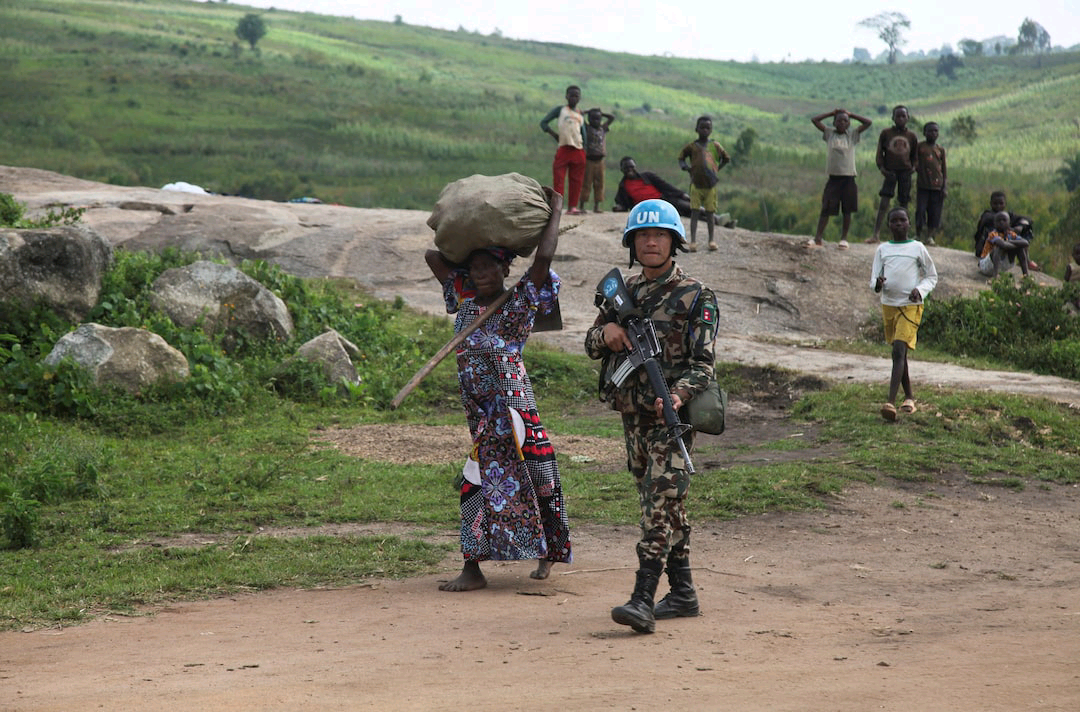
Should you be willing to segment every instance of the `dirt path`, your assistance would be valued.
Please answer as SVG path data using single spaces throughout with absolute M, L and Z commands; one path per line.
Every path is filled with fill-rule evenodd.
M 636 635 L 610 622 L 609 609 L 624 602 L 632 586 L 634 526 L 602 527 L 577 523 L 570 503 L 576 561 L 541 583 L 528 579 L 529 564 L 485 564 L 490 587 L 470 594 L 442 594 L 436 587 L 461 567 L 457 556 L 448 556 L 438 574 L 401 581 L 371 580 L 340 590 L 286 590 L 169 606 L 132 618 L 110 617 L 77 627 L 0 633 L 0 712 L 82 711 L 430 710 L 443 707 L 482 710 L 848 710 L 935 711 L 1080 710 L 1080 523 L 1077 487 L 1033 486 L 1019 492 L 946 481 L 917 485 L 851 486 L 824 511 L 747 517 L 728 522 L 695 521 L 695 575 L 702 601 L 703 617 L 661 622 L 655 636 Z M 355 277 L 381 296 L 439 313 L 438 295 L 418 256 L 432 242 L 421 213 L 277 204 L 104 186 L 37 171 L 0 167 L 0 189 L 39 207 L 55 202 L 93 205 L 86 219 L 119 245 L 192 244 L 198 235 L 210 234 L 233 254 L 274 259 L 297 273 Z M 725 360 L 781 366 L 831 379 L 885 383 L 886 361 L 827 352 L 814 346 L 820 339 L 849 337 L 874 309 L 863 285 L 872 250 L 858 243 L 847 252 L 801 250 L 798 237 L 722 230 L 723 251 L 686 257 L 690 270 L 718 287 L 727 320 L 718 350 Z M 566 331 L 539 337 L 575 349 L 592 317 L 591 294 L 600 275 L 625 258 L 616 243 L 621 216 L 603 215 L 582 219 L 560 244 Z M 911 375 L 920 388 L 936 384 L 1038 393 L 1065 403 L 1080 403 L 1077 383 L 1042 377 L 987 373 L 915 362 Z M 734 403 L 735 419 L 721 441 L 734 446 L 803 434 L 809 447 L 789 457 L 816 457 L 807 428 L 750 403 Z M 970 294 L 986 285 L 971 273 L 971 256 L 950 250 L 934 251 L 942 279 L 938 295 Z M 618 468 L 618 445 L 554 438 L 560 453 L 587 452 Z M 446 447 L 418 449 L 456 453 L 464 432 L 417 428 L 396 434 L 406 441 L 439 437 Z M 372 455 L 376 446 L 358 431 L 343 433 L 337 445 Z M 407 527 L 352 527 L 352 532 L 401 534 Z M 456 541 L 449 529 L 436 538 Z
M 171 606 L 146 618 L 108 618 L 77 627 L 0 635 L 0 709 L 7 711 L 140 710 L 430 710 L 443 707 L 483 710 L 569 709 L 574 710 L 911 710 L 1076 710 L 1080 704 L 1080 623 L 1077 491 L 1055 491 L 1060 500 L 934 487 L 934 495 L 856 486 L 837 499 L 829 512 L 759 516 L 696 526 L 696 575 L 703 606 L 702 617 L 661 622 L 655 635 L 640 636 L 610 622 L 609 607 L 623 603 L 632 583 L 632 527 L 575 527 L 575 562 L 541 583 L 528 579 L 529 564 L 487 564 L 490 588 L 467 595 L 442 594 L 435 587 L 459 568 L 452 556 L 441 574 L 400 581 L 376 580 L 343 590 L 285 591 Z

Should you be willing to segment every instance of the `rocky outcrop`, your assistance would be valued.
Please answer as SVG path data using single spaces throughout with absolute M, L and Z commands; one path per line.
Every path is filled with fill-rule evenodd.
M 0 302 L 15 303 L 25 306 L 43 304 L 72 321 L 79 321 L 89 314 L 99 299 L 103 275 L 113 260 L 113 249 L 108 240 L 93 230 L 80 226 L 61 226 L 45 229 L 0 229 Z
M 221 334 L 225 351 L 233 351 L 241 338 L 260 340 L 273 339 L 283 341 L 293 337 L 294 325 L 285 303 L 265 287 L 236 268 L 208 261 L 198 261 L 184 267 L 166 270 L 151 285 L 151 303 L 180 326 L 189 327 L 199 325 L 210 335 Z
M 113 328 L 94 323 L 86 323 L 60 339 L 46 358 L 44 363 L 55 366 L 68 357 L 89 372 L 97 385 L 117 387 L 136 394 L 149 385 L 161 382 L 185 380 L 190 374 L 188 362 L 182 353 L 169 345 L 157 334 L 133 327 Z
M 225 257 L 235 264 L 244 259 L 263 259 L 301 277 L 348 278 L 379 299 L 395 301 L 441 317 L 446 313 L 441 290 L 424 263 L 424 252 L 435 245 L 427 211 L 284 203 L 96 183 L 36 169 L 0 166 L 0 192 L 10 192 L 36 215 L 55 204 L 88 206 L 82 220 L 119 247 L 157 251 L 171 247 Z M 805 250 L 806 236 L 751 231 L 741 228 L 718 228 L 719 251 L 679 255 L 678 263 L 717 292 L 720 309 L 719 332 L 721 336 L 780 344 L 820 345 L 829 341 L 859 338 L 864 325 L 880 319 L 880 302 L 868 285 L 875 246 L 855 240 L 848 250 L 837 250 L 831 242 L 822 250 Z M 584 216 L 562 216 L 560 243 L 552 267 L 562 278 L 560 298 L 563 329 L 535 334 L 532 338 L 580 354 L 585 333 L 597 314 L 593 302 L 598 281 L 613 266 L 625 266 L 628 254 L 620 240 L 627 215 L 609 212 Z M 966 243 L 959 249 L 931 248 L 940 278 L 932 299 L 972 296 L 988 288 Z M 511 279 L 517 279 L 527 267 L 527 257 L 512 264 Z M 1041 272 L 1031 275 L 1039 284 L 1056 284 L 1057 280 Z M 160 207 L 133 209 L 133 201 Z

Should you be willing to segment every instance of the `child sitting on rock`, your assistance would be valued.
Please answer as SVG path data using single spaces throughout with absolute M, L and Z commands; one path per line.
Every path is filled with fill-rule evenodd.
M 1023 276 L 1029 275 L 1028 242 L 1010 227 L 1010 214 L 1002 210 L 994 216 L 994 228 L 988 234 L 979 257 L 979 273 L 992 278 L 996 277 L 1002 270 L 1009 271 L 1013 261 L 1019 261 Z

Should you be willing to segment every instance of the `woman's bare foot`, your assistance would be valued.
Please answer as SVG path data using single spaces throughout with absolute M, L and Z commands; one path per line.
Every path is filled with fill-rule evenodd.
M 478 562 L 465 562 L 463 569 L 457 578 L 439 585 L 438 590 L 456 592 L 461 592 L 475 590 L 486 587 L 487 583 L 486 579 L 480 569 Z
M 538 565 L 536 570 L 530 573 L 530 578 L 542 580 L 548 577 L 553 564 L 553 562 L 548 560 L 538 559 Z

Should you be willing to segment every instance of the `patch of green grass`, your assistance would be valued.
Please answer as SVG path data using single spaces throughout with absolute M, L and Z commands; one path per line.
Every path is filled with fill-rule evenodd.
M 572 530 L 574 520 L 611 524 L 636 524 L 640 518 L 636 488 L 632 476 L 623 468 L 611 470 L 600 470 L 592 463 L 576 464 L 560 455 L 559 460 L 561 478 Z M 623 437 L 620 429 L 619 438 Z
M 974 484 L 1001 487 L 1014 490 L 1023 490 L 1026 486 L 1025 480 L 1017 477 L 985 478 L 983 477 L 971 477 L 970 482 Z
M 4 553 L 5 584 L 0 587 L 0 626 L 70 624 L 107 612 L 137 613 L 142 607 L 179 599 L 197 599 L 239 592 L 291 586 L 300 587 L 345 586 L 369 577 L 403 577 L 429 571 L 454 547 L 392 537 L 313 536 L 294 538 L 280 538 L 243 534 L 215 544 L 190 546 L 153 546 L 135 541 L 120 549 L 103 548 L 93 537 L 71 539 L 62 547 Z
M 689 504 L 694 516 L 706 519 L 731 519 L 741 515 L 762 513 L 772 511 L 790 511 L 819 508 L 823 505 L 823 498 L 840 490 L 847 479 L 843 472 L 838 472 L 833 462 L 816 461 L 807 463 L 784 462 L 773 465 L 755 466 L 739 465 L 693 476 L 693 496 Z
M 752 444 L 729 445 L 718 443 L 714 445 L 694 448 L 696 452 L 706 455 L 729 453 L 746 453 L 758 451 L 779 452 L 788 452 L 802 450 L 812 446 L 799 432 L 782 439 L 775 440 Z
M 844 442 L 849 448 L 846 457 L 858 460 L 865 471 L 911 481 L 932 481 L 950 472 L 965 472 L 975 476 L 999 474 L 1065 484 L 1080 482 L 1080 471 L 1076 467 L 1080 449 L 1080 423 L 1067 407 L 1047 401 L 999 393 L 931 390 L 920 390 L 920 411 L 889 426 L 864 404 L 880 400 L 873 395 L 880 390 L 867 386 L 841 386 L 809 394 L 793 410 L 797 417 L 809 419 L 821 426 L 821 440 Z

